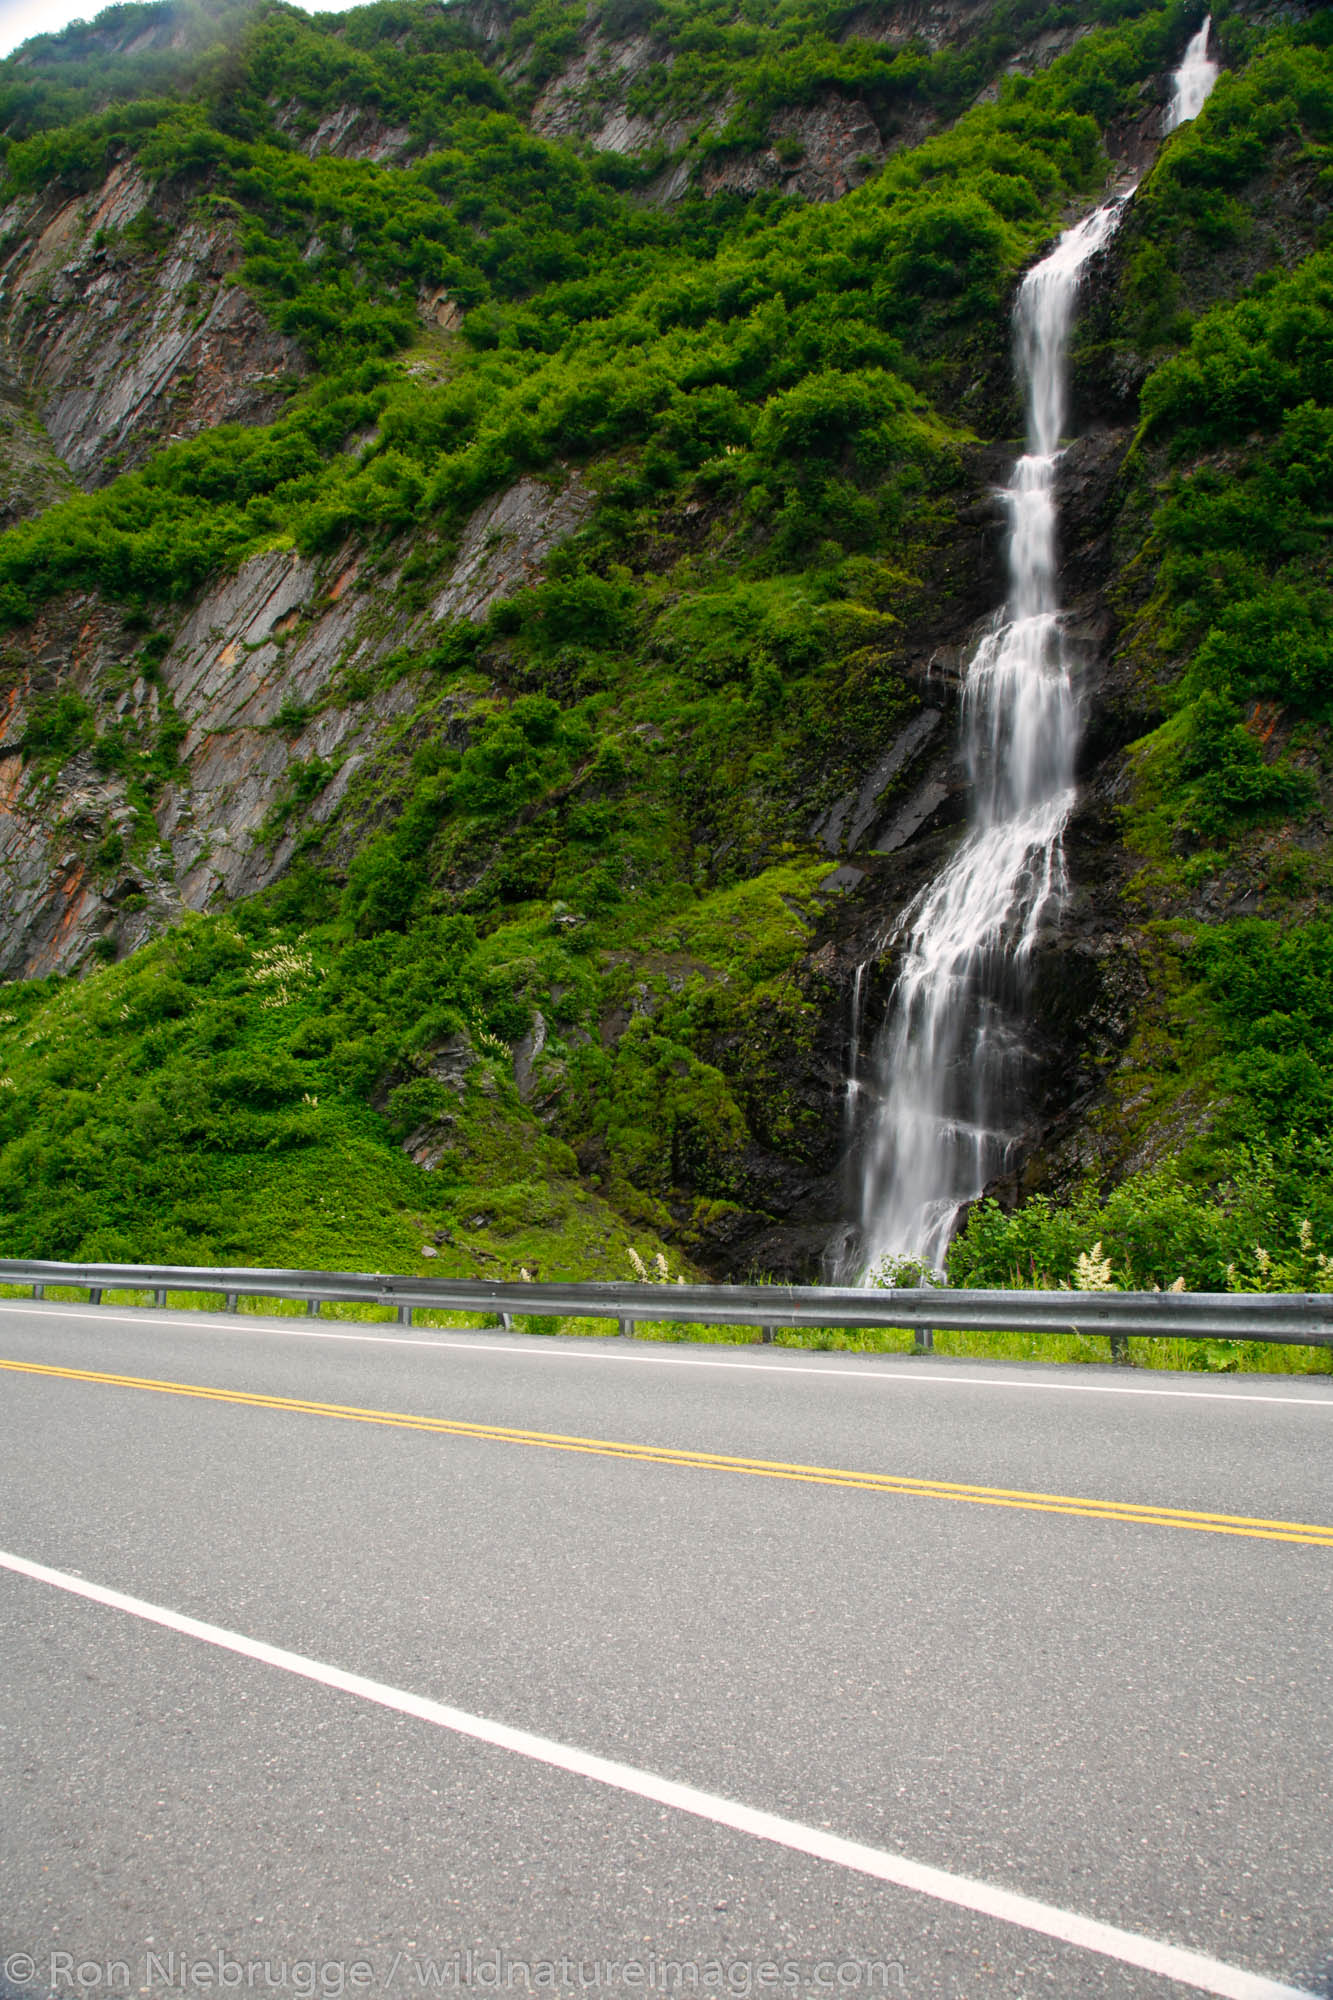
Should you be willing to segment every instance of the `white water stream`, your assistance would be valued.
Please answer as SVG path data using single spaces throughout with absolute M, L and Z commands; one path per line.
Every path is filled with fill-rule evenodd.
M 872 1273 L 884 1257 L 913 1257 L 940 1269 L 959 1212 L 1009 1165 L 1021 1123 L 1027 971 L 1035 941 L 1058 917 L 1067 892 L 1062 835 L 1074 801 L 1079 714 L 1057 596 L 1056 473 L 1065 418 L 1068 335 L 1081 274 L 1115 229 L 1128 196 L 1122 194 L 1072 227 L 1022 281 L 1014 316 L 1015 363 L 1025 402 L 1028 441 L 1002 495 L 1008 515 L 1009 597 L 965 669 L 960 742 L 971 786 L 970 828 L 947 866 L 901 915 L 895 932 L 901 965 L 889 1014 L 863 1076 L 860 1009 L 865 967 L 857 969 L 848 1111 L 853 1124 L 867 1098 L 874 1099 L 863 1164 L 858 1268 Z M 1175 75 L 1168 131 L 1197 114 L 1218 75 L 1207 55 L 1210 21 L 1204 21 Z
M 955 855 L 900 920 L 901 964 L 893 1004 L 876 1054 L 884 1091 L 872 1128 L 864 1174 L 861 1254 L 873 1268 L 886 1255 L 912 1255 L 940 1265 L 958 1210 L 1003 1169 L 1013 1136 L 1010 1125 L 1023 1057 L 1019 1028 L 1023 968 L 1044 920 L 1055 918 L 1066 889 L 1061 835 L 1073 803 L 1078 714 L 1056 596 L 1056 512 L 1054 482 L 1064 418 L 1067 335 L 1080 273 L 1114 229 L 1123 205 L 1118 199 L 1085 218 L 1023 279 L 1015 314 L 1015 359 L 1026 398 L 1028 450 L 1016 461 L 1003 497 L 1009 518 L 1010 595 L 966 670 L 962 698 L 962 748 L 971 786 L 971 826 Z
M 1207 53 L 1211 29 L 1210 15 L 1189 43 L 1180 67 L 1173 77 L 1173 95 L 1168 109 L 1165 130 L 1168 134 L 1197 116 L 1212 90 L 1218 75 L 1218 65 L 1211 61 Z

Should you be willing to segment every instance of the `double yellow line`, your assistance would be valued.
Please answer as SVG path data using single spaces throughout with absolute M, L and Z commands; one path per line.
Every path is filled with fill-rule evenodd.
M 824 1486 L 949 1501 L 1333 1548 L 1333 1526 L 1319 1525 L 909 1477 L 574 1436 L 176 1382 L 0 1359 L 0 1369 L 11 1372 L 340 1420 L 685 1469 L 731 1473 Z

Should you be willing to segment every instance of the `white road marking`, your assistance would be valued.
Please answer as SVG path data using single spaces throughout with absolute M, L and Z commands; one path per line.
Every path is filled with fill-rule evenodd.
M 672 1780 L 358 1675 L 0 1550 L 0 1568 L 188 1637 L 511 1753 L 750 1836 L 1150 1972 L 1227 2000 L 1316 2000 L 1313 1995 L 1211 1957 L 1061 1909 L 1000 1887 L 933 1867 Z
M 334 1330 L 330 1327 L 287 1325 L 250 1315 L 213 1318 L 203 1311 L 176 1319 L 153 1307 L 123 1314 L 92 1306 L 67 1308 L 51 1302 L 0 1301 L 0 1311 L 141 1327 L 167 1326 L 222 1334 L 366 1343 L 430 1349 L 439 1348 L 531 1358 L 655 1366 L 767 1371 L 769 1378 L 807 1374 L 876 1382 L 882 1386 L 984 1387 L 997 1390 L 1200 1400 L 1297 1406 L 1333 1412 L 1333 1397 L 1317 1389 L 1302 1395 L 1102 1383 L 1035 1381 L 1018 1376 L 1004 1378 L 934 1373 L 915 1364 L 901 1369 L 853 1364 L 836 1365 L 764 1359 L 728 1360 L 699 1356 L 559 1347 L 541 1336 L 528 1336 L 522 1344 L 505 1344 L 485 1338 L 488 1329 L 478 1329 L 467 1339 L 379 1333 L 370 1325 L 363 1331 Z

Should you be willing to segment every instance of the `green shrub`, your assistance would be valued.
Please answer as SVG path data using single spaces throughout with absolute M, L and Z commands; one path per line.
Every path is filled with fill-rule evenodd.
M 1063 1204 L 1037 1196 L 1009 1214 L 991 1199 L 977 1204 L 947 1256 L 950 1282 L 975 1287 L 1079 1288 L 1079 1262 L 1099 1245 L 1113 1289 L 1170 1289 L 1181 1281 L 1189 1291 L 1268 1290 L 1333 1291 L 1333 1264 L 1318 1245 L 1333 1242 L 1333 1207 L 1326 1192 L 1318 1195 L 1318 1218 L 1313 1223 L 1307 1210 L 1291 1210 L 1292 1178 L 1268 1153 L 1261 1152 L 1230 1157 L 1220 1185 L 1191 1185 L 1175 1162 L 1131 1177 L 1108 1191 L 1090 1183 Z
M 27 755 L 64 760 L 92 741 L 95 727 L 94 712 L 86 699 L 73 690 L 67 689 L 33 704 L 23 736 L 22 747 Z

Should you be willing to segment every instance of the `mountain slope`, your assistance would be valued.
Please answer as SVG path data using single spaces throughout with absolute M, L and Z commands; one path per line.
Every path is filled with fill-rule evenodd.
M 1328 229 L 1333 103 L 1326 18 L 1300 6 L 1217 10 L 1226 72 L 1199 121 L 1160 143 L 1167 78 L 1201 10 L 1129 4 L 828 8 L 793 16 L 692 7 L 440 7 L 387 0 L 338 20 L 165 6 L 123 9 L 0 65 L 7 133 L 0 317 L 15 394 L 9 531 L 0 538 L 6 712 L 0 750 L 0 894 L 4 894 L 0 1208 L 14 1250 L 409 1262 L 424 1242 L 458 1261 L 620 1273 L 630 1235 L 719 1273 L 812 1272 L 849 1213 L 845 1084 L 855 967 L 873 1021 L 892 987 L 894 919 L 950 851 L 963 806 L 953 727 L 960 663 L 1003 588 L 995 487 L 1017 428 L 1006 324 L 1017 273 L 1116 177 L 1146 176 L 1084 302 L 1076 359 L 1077 432 L 1063 468 L 1064 596 L 1082 650 L 1088 716 L 1070 917 L 1037 966 L 1037 1075 L 1016 1195 L 1185 1158 L 1191 1216 L 1248 1145 L 1289 1224 L 1323 1201 L 1327 647 Z M 1272 961 L 1268 923 L 1311 988 L 1293 1027 L 1237 969 Z M 968 1232 L 977 1273 L 1011 1270 L 1019 1241 L 998 1212 Z M 1184 1238 L 1163 1223 L 1139 1275 L 1175 1277 Z M 310 1233 L 325 1183 L 348 1204 Z M 1053 1235 L 1026 1253 L 1069 1275 Z

